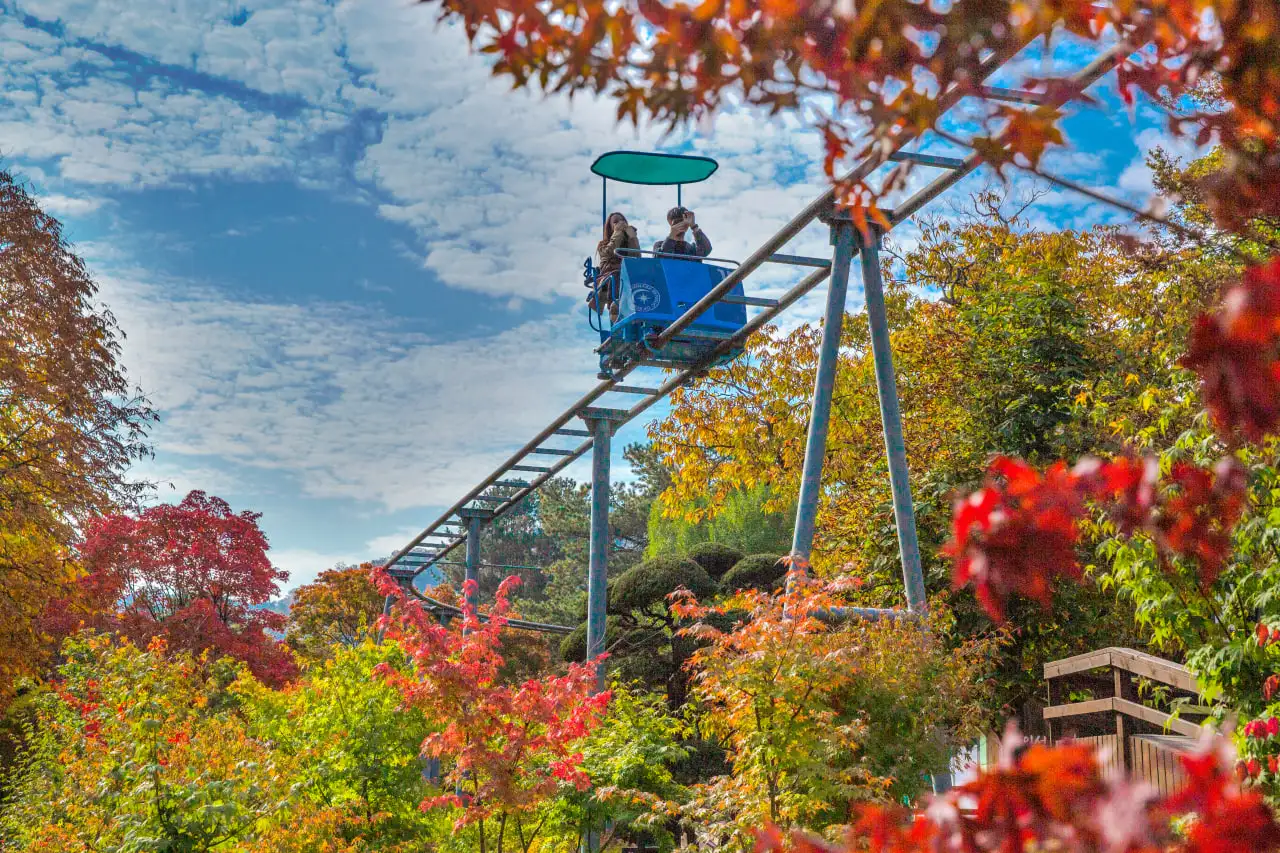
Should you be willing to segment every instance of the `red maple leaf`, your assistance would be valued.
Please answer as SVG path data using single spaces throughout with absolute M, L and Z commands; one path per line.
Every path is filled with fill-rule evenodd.
M 1077 538 L 1077 521 L 1085 505 L 1078 478 L 1060 462 L 1042 475 L 1022 461 L 1000 457 L 990 466 L 988 485 L 956 504 L 953 525 L 953 537 L 944 550 L 956 558 L 952 582 L 957 588 L 972 582 L 981 605 L 997 621 L 1003 620 L 1007 599 L 1017 592 L 1049 606 L 1054 578 L 1081 576 L 1074 550 Z
M 1181 362 L 1200 376 L 1203 397 L 1217 424 L 1225 432 L 1239 431 L 1252 441 L 1257 441 L 1274 429 L 1280 417 L 1280 362 L 1276 355 L 1280 342 L 1280 256 L 1263 265 L 1248 268 L 1239 283 L 1228 290 L 1215 313 L 1198 318 L 1190 338 L 1188 351 Z
M 1171 553 L 1193 560 L 1196 564 L 1202 586 L 1207 588 L 1217 578 L 1231 545 L 1230 532 L 1243 513 L 1247 496 L 1247 480 L 1244 468 L 1234 457 L 1228 456 L 1219 461 L 1213 471 L 1183 463 L 1175 464 L 1169 477 L 1177 491 L 1163 502 L 1160 513 L 1152 525 L 1158 544 Z
M 1258 792 L 1242 790 L 1238 782 L 1226 769 L 1226 755 L 1221 749 L 1180 757 L 1188 779 L 1186 785 L 1163 802 L 1162 809 L 1171 814 L 1193 813 L 1198 818 L 1188 827 L 1185 848 L 1186 853 L 1256 853 L 1280 848 L 1280 827 Z M 1256 760 L 1252 759 L 1245 766 L 1247 776 L 1257 775 L 1261 768 Z

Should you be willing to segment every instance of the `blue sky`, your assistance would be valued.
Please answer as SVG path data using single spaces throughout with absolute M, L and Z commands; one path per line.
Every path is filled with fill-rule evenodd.
M 125 367 L 161 411 L 155 458 L 136 473 L 162 481 L 159 500 L 199 487 L 262 513 L 275 561 L 302 583 L 333 563 L 382 556 L 398 546 L 594 383 L 593 341 L 581 311 L 580 264 L 597 240 L 599 187 L 587 167 L 604 150 L 658 146 L 660 132 L 616 127 L 611 104 L 528 95 L 490 77 L 456 30 L 435 26 L 433 9 L 395 0 L 349 2 L 174 0 L 11 0 L 0 3 L 0 155 L 15 173 L 25 176 L 89 262 L 126 334 Z M 796 122 L 735 111 L 664 145 L 716 155 L 722 170 L 685 196 L 723 256 L 743 257 L 822 189 L 819 141 Z M 1139 202 L 1151 191 L 1142 154 L 1167 140 L 1153 111 L 1082 112 L 1067 125 L 1075 150 L 1051 159 L 1059 173 Z M 1034 215 L 1044 226 L 1123 220 L 1122 216 L 1055 191 L 1041 200 Z M 653 240 L 670 198 L 663 192 L 616 190 L 610 197 Z M 767 295 L 794 279 L 788 270 L 772 270 L 749 283 L 751 293 Z M 792 251 L 824 255 L 827 236 L 815 227 L 792 243 Z M 822 293 L 793 310 L 789 323 L 817 317 Z M 979 174 L 952 192 L 957 199 L 991 179 Z M 640 423 L 622 433 L 618 445 L 644 437 Z

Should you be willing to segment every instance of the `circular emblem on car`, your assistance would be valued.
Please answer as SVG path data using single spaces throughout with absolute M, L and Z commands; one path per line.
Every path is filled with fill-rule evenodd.
M 661 302 L 661 295 L 657 288 L 645 283 L 638 283 L 633 287 L 632 294 L 635 310 L 639 312 L 649 312 L 657 309 Z

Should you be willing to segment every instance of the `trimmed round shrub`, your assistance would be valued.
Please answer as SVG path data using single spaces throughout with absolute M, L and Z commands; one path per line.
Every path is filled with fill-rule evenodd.
M 630 569 L 616 580 L 609 592 L 609 611 L 619 614 L 646 608 L 656 603 L 665 605 L 667 595 L 681 587 L 686 588 L 700 599 L 709 597 L 717 593 L 717 585 L 702 566 L 690 559 L 670 556 L 659 556 L 646 561 Z
M 781 556 L 768 554 L 756 554 L 745 557 L 726 573 L 721 582 L 722 587 L 727 593 L 743 589 L 755 589 L 767 591 L 779 588 L 788 570 Z
M 719 631 L 726 633 L 732 632 L 737 626 L 748 621 L 750 617 L 749 612 L 740 610 L 725 612 L 713 612 L 707 614 L 699 621 Z
M 563 637 L 560 644 L 560 656 L 566 663 L 579 663 L 585 661 L 587 636 L 587 623 L 584 621 L 571 633 Z M 612 617 L 607 617 L 605 625 L 605 643 L 606 649 L 612 646 L 622 634 L 623 630 Z
M 675 672 L 669 656 L 661 652 L 661 637 L 655 637 L 655 632 L 649 629 L 637 629 L 630 632 L 634 637 L 632 643 L 628 643 L 628 637 L 624 634 L 620 639 L 617 655 L 609 660 L 612 669 L 624 683 L 641 683 L 651 690 L 662 691 Z
M 713 579 L 720 579 L 735 565 L 744 558 L 744 554 L 736 549 L 716 542 L 705 542 L 694 546 L 687 553 L 688 558 L 699 564 Z

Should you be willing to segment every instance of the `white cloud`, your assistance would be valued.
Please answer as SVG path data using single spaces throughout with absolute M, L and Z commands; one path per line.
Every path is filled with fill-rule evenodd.
M 596 154 L 612 147 L 652 147 L 659 133 L 618 127 L 612 104 L 511 92 L 506 82 L 493 79 L 456 27 L 438 27 L 429 9 L 393 0 L 339 4 L 194 0 L 155 7 L 116 0 L 25 0 L 22 11 L 65 28 L 65 40 L 9 19 L 0 26 L 0 42 L 11 59 L 0 73 L 8 96 L 0 96 L 0 131 L 26 162 L 56 161 L 55 179 L 68 186 L 159 186 L 211 175 L 250 179 L 290 175 L 302 185 L 335 187 L 346 171 L 321 141 L 357 120 L 355 111 L 372 105 L 384 115 L 381 138 L 359 155 L 355 174 L 385 200 L 380 215 L 413 226 L 422 242 L 413 249 L 421 262 L 450 286 L 510 299 L 541 301 L 580 293 L 579 265 L 597 241 L 598 182 L 586 169 Z M 723 159 L 713 181 L 689 189 L 688 200 L 699 208 L 721 254 L 742 256 L 820 189 L 818 138 L 793 121 L 729 113 L 694 145 Z M 670 190 L 628 191 L 615 185 L 613 202 L 627 209 L 647 240 L 660 237 L 662 214 L 672 201 Z M 164 65 L 124 75 L 108 56 L 73 41 L 130 50 Z M 808 186 L 761 190 L 783 167 L 806 174 Z M 788 279 L 775 269 L 757 280 L 764 287 Z M 262 98 L 294 98 L 287 110 Z M 246 92 L 229 89 L 219 81 L 244 85 Z
M 103 300 L 115 311 L 126 334 L 125 361 L 165 414 L 155 436 L 160 452 L 298 476 L 306 496 L 379 501 L 391 509 L 449 502 L 595 382 L 591 341 L 577 313 L 450 341 L 398 331 L 389 317 L 354 305 L 243 303 L 177 281 L 147 282 L 142 276 L 108 272 L 101 274 Z
M 386 557 L 396 552 L 421 531 L 422 527 L 404 527 L 393 533 L 380 535 L 369 540 L 366 545 L 367 550 L 372 558 Z
M 134 189 L 178 182 L 194 176 L 226 174 L 254 178 L 286 170 L 307 176 L 314 170 L 331 169 L 333 164 L 299 156 L 317 138 L 345 127 L 348 117 L 329 108 L 337 94 L 306 101 L 278 113 L 241 101 L 234 91 L 203 91 L 161 69 L 136 68 L 127 75 L 105 54 L 59 39 L 10 17 L 0 20 L 0 46 L 6 61 L 0 68 L 0 130 L 8 154 L 23 163 L 56 162 L 57 170 L 48 177 L 69 185 L 121 186 Z M 163 62 L 173 58 L 168 52 L 182 43 L 183 27 L 134 4 L 36 4 L 26 5 L 23 10 L 40 18 L 60 20 L 71 37 L 108 40 L 110 46 L 137 51 Z M 281 84 L 261 91 L 302 95 Z M 99 32 L 92 27 L 95 20 L 114 24 Z
M 37 19 L 59 24 L 71 39 L 132 50 L 163 64 L 234 81 L 266 94 L 295 96 L 317 106 L 332 106 L 344 100 L 343 89 L 352 85 L 342 57 L 342 34 L 336 26 L 331 5 L 320 0 L 186 0 L 169 3 L 139 3 L 126 0 L 20 0 L 19 9 Z
M 289 573 L 288 580 L 281 585 L 283 593 L 314 582 L 320 573 L 341 564 L 356 566 L 368 557 L 342 553 L 330 553 L 298 548 L 273 548 L 268 551 L 268 556 L 273 566 Z
M 57 217 L 69 217 L 83 216 L 98 210 L 104 203 L 105 199 L 89 197 L 75 197 L 53 193 L 40 195 L 38 200 L 42 208 L 48 213 Z
M 130 474 L 138 480 L 152 482 L 155 487 L 153 498 L 156 503 L 174 503 L 179 501 L 191 491 L 198 490 L 217 495 L 233 493 L 244 487 L 242 481 L 225 465 L 204 464 L 200 461 L 193 461 L 182 464 L 149 460 L 144 460 L 133 467 Z

